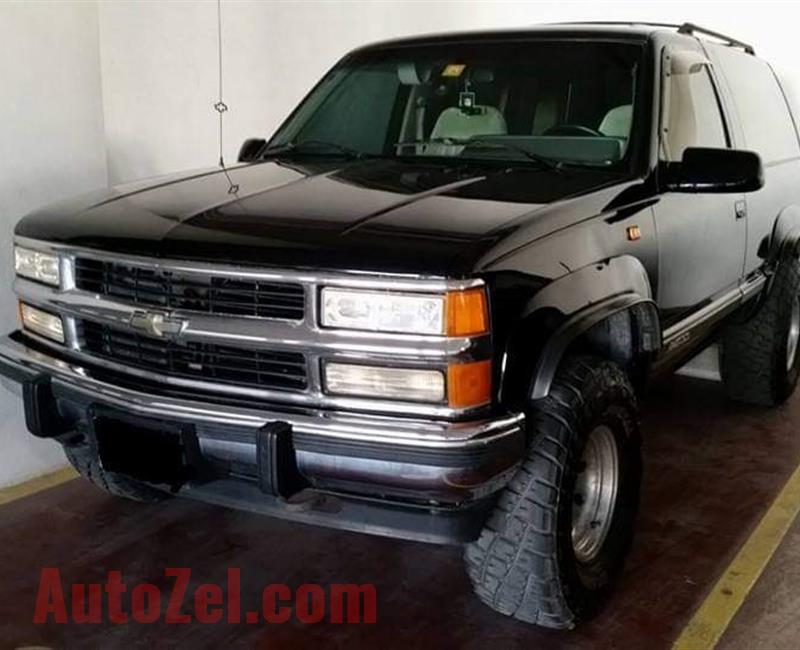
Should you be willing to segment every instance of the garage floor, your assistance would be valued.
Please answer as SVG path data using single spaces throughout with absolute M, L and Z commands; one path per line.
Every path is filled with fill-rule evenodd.
M 179 500 L 160 506 L 145 506 L 109 497 L 79 480 L 0 506 L 0 542 L 3 580 L 0 584 L 0 638 L 2 647 L 30 646 L 127 648 L 134 647 L 307 647 L 316 641 L 324 647 L 420 647 L 508 648 L 669 647 L 800 461 L 800 393 L 783 409 L 772 411 L 734 406 L 725 401 L 718 384 L 677 376 L 653 388 L 645 401 L 645 483 L 638 535 L 619 590 L 597 621 L 571 633 L 544 632 L 492 613 L 471 595 L 458 550 L 313 528 Z M 242 603 L 258 603 L 262 587 L 269 583 L 375 583 L 378 596 L 378 622 L 374 625 L 201 625 L 33 625 L 32 618 L 40 567 L 60 567 L 64 583 L 104 581 L 108 570 L 122 570 L 126 583 L 153 582 L 166 590 L 171 582 L 163 578 L 164 567 L 192 567 L 192 583 L 212 582 L 224 585 L 227 567 L 242 568 Z M 800 626 L 796 614 L 800 601 L 800 525 L 794 525 L 721 641 L 720 648 L 796 648 L 800 637 Z

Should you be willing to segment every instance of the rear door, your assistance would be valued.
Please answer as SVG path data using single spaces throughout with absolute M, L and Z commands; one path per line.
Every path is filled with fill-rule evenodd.
M 709 43 L 705 46 L 719 73 L 723 92 L 737 114 L 737 127 L 741 130 L 736 135 L 739 147 L 757 152 L 761 157 L 764 168 L 765 183 L 763 188 L 747 195 L 748 235 L 745 274 L 750 274 L 765 262 L 759 255 L 759 250 L 770 237 L 776 218 L 787 205 L 800 204 L 800 149 L 797 132 L 784 94 L 771 68 L 765 61 L 738 49 Z
M 681 193 L 665 192 L 654 208 L 658 242 L 659 262 L 657 301 L 664 322 L 667 327 L 687 317 L 693 312 L 737 287 L 743 271 L 747 232 L 744 196 L 740 194 Z M 716 72 L 703 51 L 698 47 L 694 49 L 687 45 L 680 48 L 666 47 L 663 56 L 663 79 L 660 156 L 663 163 L 680 161 L 684 150 L 689 147 L 731 148 L 734 143 L 721 103 Z

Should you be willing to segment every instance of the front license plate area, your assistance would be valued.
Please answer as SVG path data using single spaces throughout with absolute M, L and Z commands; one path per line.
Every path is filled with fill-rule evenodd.
M 120 473 L 145 482 L 178 486 L 190 478 L 190 468 L 187 462 L 185 439 L 187 432 L 183 426 L 148 419 L 127 417 L 123 414 L 100 412 L 93 419 L 94 430 L 100 461 L 106 471 Z

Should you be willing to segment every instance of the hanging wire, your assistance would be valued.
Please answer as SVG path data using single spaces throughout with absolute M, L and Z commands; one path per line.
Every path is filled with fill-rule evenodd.
M 221 0 L 217 0 L 217 20 L 218 54 L 218 97 L 217 101 L 213 106 L 219 116 L 219 165 L 222 169 L 229 183 L 228 194 L 236 194 L 239 190 L 239 186 L 233 182 L 229 174 L 224 161 L 223 116 L 229 109 L 223 98 L 223 52 L 222 29 L 222 21 Z

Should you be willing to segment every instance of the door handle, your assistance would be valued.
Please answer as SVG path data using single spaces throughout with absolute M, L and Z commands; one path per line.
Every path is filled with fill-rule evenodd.
M 745 200 L 739 200 L 735 202 L 735 210 L 736 218 L 739 219 L 743 218 L 747 216 L 747 205 Z

